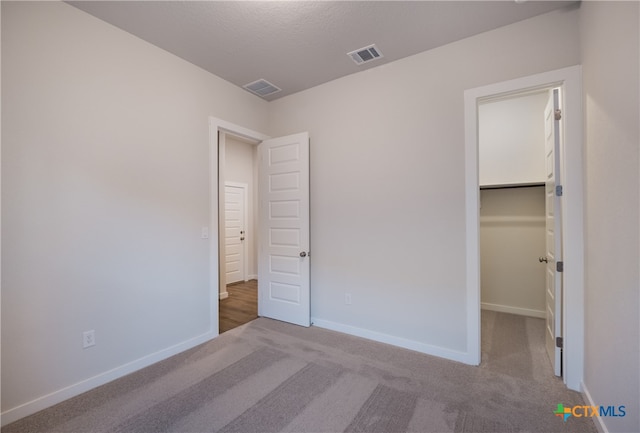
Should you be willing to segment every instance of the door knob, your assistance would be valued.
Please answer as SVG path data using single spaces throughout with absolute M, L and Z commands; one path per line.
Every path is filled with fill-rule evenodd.
M 548 263 L 548 258 L 544 256 L 540 256 L 542 257 L 539 257 L 539 262 L 543 263 L 542 262 Z
M 307 253 L 303 251 L 302 253 L 301 251 L 299 255 L 301 255 L 299 256 L 303 258 L 307 256 Z

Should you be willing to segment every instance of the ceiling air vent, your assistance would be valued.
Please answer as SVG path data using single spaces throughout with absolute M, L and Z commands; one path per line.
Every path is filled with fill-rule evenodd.
M 347 55 L 351 57 L 354 62 L 359 65 L 383 57 L 383 56 L 379 49 L 373 44 L 366 47 L 347 53 Z
M 245 85 L 243 87 L 253 93 L 259 96 L 264 97 L 281 91 L 281 89 L 269 82 L 263 79 L 260 79 Z

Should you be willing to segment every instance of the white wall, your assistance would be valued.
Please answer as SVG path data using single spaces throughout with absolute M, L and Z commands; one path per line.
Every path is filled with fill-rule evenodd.
M 254 173 L 256 167 L 254 160 L 256 156 L 257 146 L 239 140 L 229 135 L 226 136 L 225 157 L 225 180 L 227 181 L 244 183 L 248 185 L 247 196 L 248 209 L 246 208 L 248 224 L 246 228 L 245 245 L 248 250 L 249 261 L 247 265 L 248 272 L 248 278 L 257 278 L 257 237 L 254 228 L 255 203 L 257 199 L 256 195 L 255 182 L 256 173 Z
M 480 229 L 481 279 L 481 296 L 482 308 L 498 311 L 545 318 L 545 264 L 538 261 L 538 257 L 545 255 L 545 195 L 543 186 L 537 187 L 481 190 Z
M 479 182 L 480 186 L 495 185 L 513 185 L 545 182 L 544 131 L 544 111 L 548 96 L 548 91 L 537 93 L 522 95 L 480 104 L 478 108 L 478 136 Z
M 545 318 L 545 268 L 536 258 L 545 254 L 544 187 L 486 190 L 481 191 L 480 227 L 481 279 L 481 308 Z M 545 179 L 544 134 L 544 111 L 548 97 L 548 90 L 484 102 L 478 106 L 478 142 L 479 182 L 480 186 L 497 185 L 514 185 L 543 183 Z
M 640 90 L 639 86 L 640 40 L 639 28 L 640 15 L 638 2 L 583 2 L 581 13 L 582 57 L 583 62 L 586 148 L 586 273 L 585 370 L 584 385 L 593 402 L 598 405 L 625 405 L 627 409 L 624 418 L 598 418 L 609 432 L 640 432 L 640 334 L 639 304 L 640 280 L 639 269 L 640 261 L 639 208 L 640 204 L 639 147 Z
M 140 364 L 211 337 L 212 301 L 209 286 L 209 241 L 200 238 L 201 228 L 209 222 L 208 116 L 212 115 L 257 130 L 267 130 L 267 103 L 195 66 L 61 2 L 2 2 L 2 407 L 4 423 Z M 82 350 L 82 331 L 95 329 L 97 346 Z
M 309 130 L 311 138 L 311 173 L 312 315 L 315 324 L 378 338 L 455 359 L 465 358 L 467 348 L 465 251 L 464 90 L 487 84 L 555 69 L 579 63 L 578 14 L 576 10 L 563 10 L 514 24 L 389 64 L 336 80 L 309 90 L 274 101 L 270 107 L 271 136 Z M 352 305 L 344 305 L 345 292 L 352 293 Z

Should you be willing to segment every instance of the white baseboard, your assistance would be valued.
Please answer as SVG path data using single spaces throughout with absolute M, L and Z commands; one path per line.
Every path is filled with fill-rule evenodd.
M 0 423 L 3 427 L 8 424 L 64 401 L 119 378 L 165 359 L 213 339 L 216 335 L 211 332 L 207 333 L 146 356 L 72 385 L 18 406 L 10 409 L 0 414 L 1 419 Z
M 541 310 L 537 310 L 521 308 L 497 304 L 485 303 L 481 303 L 481 309 L 499 312 L 501 312 L 525 316 L 545 319 L 546 317 L 545 312 Z
M 258 275 L 256 275 L 250 274 L 252 275 L 248 275 L 247 280 L 256 280 L 258 279 Z
M 219 293 L 219 300 L 222 300 L 228 298 L 229 294 L 229 293 L 225 291 L 226 292 L 223 292 Z
M 471 365 L 477 365 L 473 360 L 470 354 L 427 344 L 365 329 L 330 321 L 311 317 L 312 325 L 323 328 L 379 342 L 384 343 L 427 354 Z
M 609 433 L 603 421 L 602 417 L 598 416 L 593 416 L 595 417 L 591 417 L 599 433 Z M 589 406 L 596 406 L 596 405 L 591 396 L 584 382 L 581 383 L 582 394 L 585 401 Z

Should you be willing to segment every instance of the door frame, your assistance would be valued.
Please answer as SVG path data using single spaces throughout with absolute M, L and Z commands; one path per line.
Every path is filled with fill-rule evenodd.
M 467 362 L 479 366 L 481 357 L 480 284 L 478 142 L 478 103 L 483 101 L 529 91 L 553 87 L 563 87 L 563 101 L 564 139 L 560 153 L 560 163 L 565 194 L 561 206 L 563 216 L 562 227 L 563 259 L 565 263 L 565 271 L 562 276 L 563 280 L 562 313 L 564 344 L 563 353 L 563 382 L 572 390 L 581 391 L 584 367 L 584 260 L 583 157 L 582 67 L 578 65 L 466 90 L 464 94 L 465 114 L 465 159 L 466 249 L 467 333 Z
M 220 266 L 219 245 L 220 241 L 219 230 L 219 215 L 218 208 L 220 187 L 219 176 L 219 132 L 231 134 L 258 143 L 271 137 L 259 132 L 210 116 L 209 121 L 209 223 L 210 230 L 209 243 L 209 287 L 211 307 L 210 318 L 210 332 L 215 336 L 219 336 L 219 286 Z

